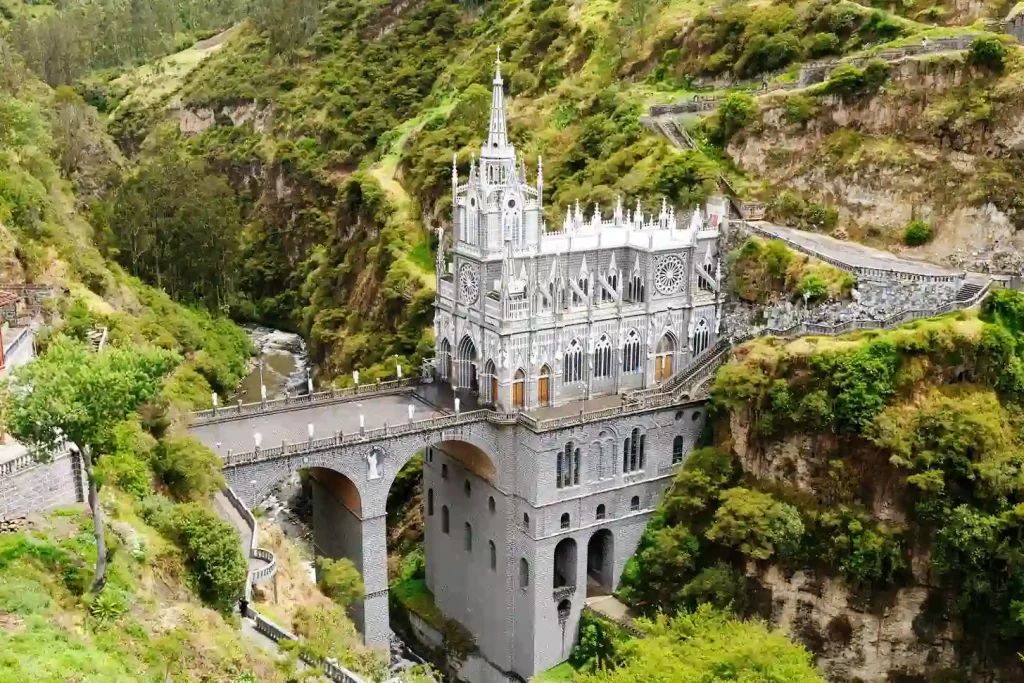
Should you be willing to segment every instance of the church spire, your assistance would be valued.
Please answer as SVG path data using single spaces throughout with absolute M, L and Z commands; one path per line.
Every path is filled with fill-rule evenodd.
M 508 142 L 507 133 L 503 89 L 503 82 L 500 70 L 500 46 L 497 51 L 495 76 L 493 82 L 492 104 L 487 145 L 488 151 L 496 151 L 503 150 Z

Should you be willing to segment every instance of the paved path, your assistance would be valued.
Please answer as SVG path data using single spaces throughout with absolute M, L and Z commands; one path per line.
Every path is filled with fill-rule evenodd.
M 798 245 L 856 268 L 877 269 L 885 269 L 926 276 L 939 276 L 964 274 L 961 270 L 932 264 L 896 255 L 886 251 L 862 245 L 854 242 L 839 240 L 827 235 L 799 230 L 761 221 L 751 223 L 762 229 L 789 243 Z
M 382 396 L 316 406 L 297 406 L 296 410 L 255 414 L 245 418 L 191 427 L 190 433 L 223 457 L 231 450 L 237 453 L 253 450 L 255 432 L 262 435 L 261 448 L 279 447 L 282 442 L 299 443 L 308 439 L 308 424 L 314 424 L 314 438 L 327 438 L 339 430 L 349 435 L 358 431 L 360 410 L 364 416 L 366 429 L 382 428 L 385 422 L 393 426 L 408 423 L 408 407 L 411 401 L 415 406 L 414 419 L 421 420 L 431 416 L 437 409 L 413 398 L 408 394 Z
M 250 572 L 261 568 L 267 565 L 266 561 L 250 557 L 250 551 L 252 540 L 252 532 L 245 520 L 228 500 L 222 492 L 218 492 L 214 497 L 213 508 L 221 519 L 230 523 L 238 531 L 243 551 L 243 555 L 247 557 Z

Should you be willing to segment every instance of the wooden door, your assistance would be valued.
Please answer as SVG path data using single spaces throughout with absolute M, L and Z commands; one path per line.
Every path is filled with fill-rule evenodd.
M 498 381 L 495 375 L 491 375 L 491 402 L 497 404 L 498 386 Z
M 540 376 L 538 384 L 538 400 L 539 404 L 545 406 L 550 403 L 549 386 L 549 377 L 545 376 Z
M 672 376 L 673 357 L 670 354 L 664 357 L 662 378 L 667 379 Z
M 517 408 L 521 408 L 525 405 L 524 396 L 524 391 L 525 381 L 518 380 L 513 383 L 513 406 Z
M 664 358 L 661 356 L 655 356 L 655 381 L 660 382 L 663 377 L 663 362 Z

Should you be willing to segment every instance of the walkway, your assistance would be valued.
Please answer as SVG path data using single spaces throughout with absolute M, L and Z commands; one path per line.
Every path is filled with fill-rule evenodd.
M 264 560 L 255 558 L 250 555 L 250 549 L 252 545 L 252 530 L 239 513 L 222 492 L 217 492 L 214 497 L 213 506 L 215 511 L 222 520 L 227 522 L 234 526 L 239 535 L 243 553 L 248 558 L 249 572 L 264 568 L 268 563 Z
M 309 440 L 308 425 L 314 424 L 314 439 L 331 437 L 339 430 L 347 434 L 357 433 L 360 427 L 360 413 L 364 418 L 363 425 L 367 430 L 404 424 L 409 421 L 408 408 L 410 404 L 414 406 L 414 421 L 440 415 L 437 409 L 407 394 L 379 396 L 317 405 L 304 404 L 296 405 L 295 409 L 252 414 L 242 418 L 193 426 L 189 430 L 192 435 L 213 448 L 223 459 L 229 450 L 235 453 L 253 450 L 255 433 L 261 434 L 261 447 L 265 449 L 280 446 L 283 441 L 291 444 Z

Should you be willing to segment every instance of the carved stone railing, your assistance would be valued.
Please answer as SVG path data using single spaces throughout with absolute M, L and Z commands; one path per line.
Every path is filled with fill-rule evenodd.
M 331 659 L 319 659 L 306 654 L 300 654 L 301 659 L 311 666 L 322 669 L 327 677 L 338 683 L 365 683 L 363 678 L 341 666 Z M 257 631 L 276 643 L 282 640 L 300 640 L 297 636 L 258 613 L 255 609 L 250 607 L 248 617 L 252 618 Z
M 559 587 L 553 589 L 553 597 L 554 601 L 558 602 L 562 600 L 570 598 L 575 593 L 576 587 L 575 585 L 568 585 Z
M 359 385 L 340 389 L 334 389 L 302 395 L 292 396 L 259 402 L 245 403 L 192 412 L 188 415 L 190 426 L 195 426 L 233 420 L 262 414 L 284 412 L 305 408 L 311 405 L 326 405 L 350 401 L 356 398 L 380 396 L 407 391 L 420 383 L 419 379 L 413 377 Z
M 34 336 L 34 331 L 32 328 L 28 327 L 21 330 L 17 336 L 13 338 L 7 346 L 3 350 L 3 356 L 8 358 L 13 356 L 18 349 L 26 343 L 31 341 Z

